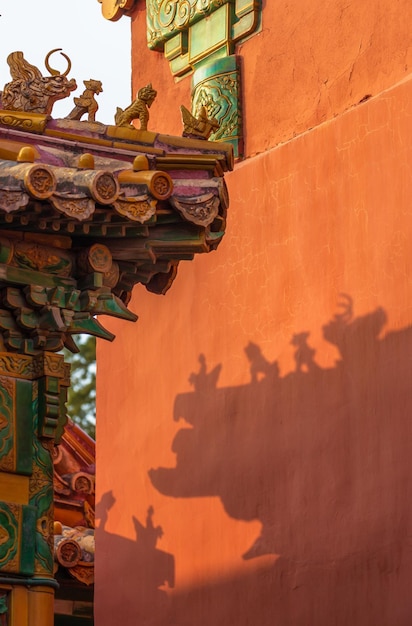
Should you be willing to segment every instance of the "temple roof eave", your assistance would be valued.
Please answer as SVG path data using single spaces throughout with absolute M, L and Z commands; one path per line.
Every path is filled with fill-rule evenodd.
M 69 120 L 54 120 L 46 115 L 0 111 L 0 284 L 15 286 L 18 294 L 7 296 L 0 311 L 0 328 L 7 349 L 34 352 L 42 347 L 53 351 L 64 345 L 73 349 L 72 334 L 85 332 L 109 339 L 113 338 L 96 319 L 96 315 L 107 314 L 130 320 L 138 319 L 127 307 L 134 284 L 141 283 L 151 292 L 164 294 L 174 281 L 180 261 L 192 259 L 195 254 L 210 252 L 216 248 L 224 235 L 228 202 L 224 173 L 233 168 L 233 151 L 230 145 L 185 137 L 175 137 L 145 130 Z

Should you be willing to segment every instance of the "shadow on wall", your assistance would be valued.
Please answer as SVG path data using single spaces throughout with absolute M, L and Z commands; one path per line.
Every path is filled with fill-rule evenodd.
M 117 615 L 122 608 L 127 613 L 127 607 L 132 606 L 133 624 L 164 624 L 169 610 L 167 593 L 159 588 L 167 584 L 170 588 L 174 587 L 175 567 L 173 555 L 160 550 L 156 548 L 157 541 L 162 537 L 163 533 L 161 526 L 155 526 L 153 522 L 154 511 L 152 506 L 148 508 L 145 526 L 134 516 L 133 521 L 136 533 L 136 542 L 106 531 L 105 528 L 110 510 L 116 502 L 112 490 L 103 494 L 101 499 L 96 506 L 96 519 L 101 520 L 98 529 L 99 543 L 104 548 L 105 558 L 110 559 L 110 573 L 113 584 L 110 592 L 112 597 L 108 603 L 109 609 L 115 607 Z M 130 585 L 124 583 L 130 579 L 139 580 L 133 587 L 133 595 L 130 594 Z M 114 615 L 110 614 L 110 623 L 113 623 Z
M 341 357 L 333 368 L 320 368 L 306 331 L 294 335 L 291 342 L 295 349 L 296 370 L 281 378 L 277 362 L 268 362 L 258 345 L 249 342 L 244 351 L 250 364 L 251 381 L 245 386 L 217 388 L 221 364 L 208 372 L 205 356 L 199 356 L 200 370 L 190 378 L 195 390 L 175 397 L 174 420 L 184 419 L 188 425 L 177 432 L 171 448 L 176 454 L 176 467 L 150 469 L 151 482 L 163 494 L 177 498 L 219 496 L 228 515 L 239 520 L 260 520 L 263 529 L 252 545 L 246 546 L 242 557 L 250 561 L 268 553 L 281 555 L 272 568 L 256 570 L 257 574 L 197 589 L 181 595 L 174 593 L 172 612 L 167 623 L 183 626 L 236 623 L 241 626 L 306 625 L 406 626 L 412 623 L 412 604 L 407 584 L 412 574 L 411 537 L 411 422 L 412 326 L 381 336 L 387 317 L 382 307 L 362 317 L 354 318 L 351 298 L 345 295 L 340 313 L 322 327 L 324 338 L 338 348 Z

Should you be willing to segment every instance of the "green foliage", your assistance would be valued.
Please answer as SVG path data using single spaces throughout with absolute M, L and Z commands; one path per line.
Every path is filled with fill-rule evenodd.
M 92 437 L 95 438 L 95 428 L 96 412 L 95 408 L 96 394 L 96 339 L 92 336 L 83 336 L 76 341 L 81 351 L 76 355 L 64 349 L 65 361 L 71 364 L 71 386 L 68 393 L 67 412 L 70 418 Z

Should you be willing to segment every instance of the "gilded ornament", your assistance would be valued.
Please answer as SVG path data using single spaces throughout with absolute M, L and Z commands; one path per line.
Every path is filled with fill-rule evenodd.
M 80 155 L 78 162 L 78 168 L 83 169 L 94 169 L 95 167 L 95 160 L 93 155 L 89 153 L 84 153 Z
M 104 273 L 103 281 L 103 285 L 112 288 L 116 286 L 119 280 L 120 274 L 120 269 L 118 263 L 113 262 L 108 272 Z
M 194 74 L 194 87 L 192 97 L 192 110 L 196 111 L 204 107 L 209 118 L 214 117 L 218 123 L 218 127 L 213 129 L 210 140 L 229 142 L 233 145 L 236 156 L 241 156 L 243 144 L 242 115 L 240 97 L 240 73 L 235 56 L 231 56 L 212 63 L 202 68 Z
M 91 192 L 95 200 L 101 204 L 107 205 L 112 203 L 117 198 L 119 191 L 119 186 L 117 181 L 111 173 L 107 172 L 96 172 L 91 189 Z
M 112 263 L 112 256 L 109 249 L 105 245 L 98 243 L 92 245 L 89 249 L 84 250 L 78 257 L 78 265 L 85 273 L 96 272 L 106 273 L 110 270 Z
M 3 472 L 14 472 L 15 470 L 15 458 L 14 451 L 13 449 L 7 454 L 1 458 L 0 463 L 0 470 Z
M 93 507 L 85 500 L 83 504 L 84 514 L 86 520 L 90 528 L 94 528 L 95 526 L 95 512 Z
M 97 110 L 98 110 L 98 104 L 94 97 L 103 91 L 101 81 L 91 79 L 83 81 L 86 88 L 82 94 L 78 97 L 74 97 L 75 106 L 66 119 L 75 120 L 80 120 L 83 115 L 88 114 L 88 122 L 94 122 Z
M 46 515 L 42 517 L 41 517 L 37 520 L 36 527 L 38 533 L 42 535 L 42 536 L 47 542 L 49 532 L 48 523 L 48 516 Z
M 49 116 L 37 113 L 28 113 L 15 111 L 11 114 L 4 111 L 0 111 L 0 125 L 7 126 L 14 128 L 20 128 L 32 132 L 41 133 L 45 130 L 48 117 Z M 0 94 L 0 103 L 2 103 Z
M 48 487 L 49 483 L 48 477 L 40 466 L 34 463 L 32 474 L 30 478 L 29 487 L 29 495 L 31 500 Z
M 162 200 L 169 198 L 173 190 L 173 183 L 169 175 L 165 174 L 166 173 L 155 172 L 151 180 L 150 187 L 151 192 L 157 199 Z
M 181 106 L 182 121 L 184 126 L 183 136 L 197 138 L 208 139 L 212 133 L 216 131 L 219 127 L 219 122 L 214 118 L 209 118 L 207 112 L 206 106 L 201 106 L 197 117 L 193 116 L 187 108 L 182 105 Z
M 160 45 L 180 31 L 186 29 L 191 25 L 225 4 L 233 0 L 147 0 L 147 35 L 149 47 L 159 49 Z
M 117 107 L 115 118 L 115 122 L 116 126 L 124 126 L 128 127 L 135 119 L 138 119 L 140 123 L 140 130 L 146 131 L 149 119 L 149 109 L 157 96 L 157 91 L 153 89 L 151 83 L 138 90 L 136 100 L 133 102 L 124 110 L 119 107 Z
M 153 217 L 155 214 L 157 202 L 158 201 L 149 199 L 148 196 L 143 196 L 141 199 L 137 198 L 119 198 L 113 205 L 115 209 L 119 214 L 124 216 L 133 221 L 139 222 L 143 224 Z
M 102 4 L 102 13 L 104 18 L 113 21 L 117 21 L 124 13 L 132 8 L 136 0 L 98 0 L 98 2 Z
M 49 64 L 50 55 L 62 49 L 54 49 L 47 54 L 45 61 L 46 68 L 50 71 L 51 76 L 43 77 L 39 69 L 27 62 L 20 50 L 10 54 L 7 59 L 10 68 L 10 72 L 13 80 L 5 85 L 1 96 L 2 108 L 6 110 L 21 111 L 50 115 L 54 104 L 58 100 L 68 97 L 71 91 L 76 89 L 77 85 L 74 79 L 68 79 L 67 75 L 72 67 L 69 57 L 63 53 L 61 53 L 68 62 L 68 69 L 62 74 L 51 68 Z
M 93 213 L 95 209 L 95 202 L 90 198 L 85 197 L 79 198 L 68 198 L 61 194 L 56 193 L 51 198 L 51 202 L 55 208 L 55 209 L 71 218 L 81 221 L 88 219 Z
M 26 163 L 34 163 L 36 156 L 37 150 L 31 146 L 25 146 L 20 149 L 18 154 L 17 157 L 17 162 Z
M 43 371 L 42 363 L 36 358 L 26 355 L 18 355 L 2 352 L 4 353 L 0 353 L 0 373 L 7 375 L 11 375 L 18 378 L 32 380 L 42 375 Z
M 94 580 L 94 569 L 91 565 L 93 564 L 83 564 L 81 565 L 79 564 L 69 569 L 69 573 L 75 578 L 84 584 L 89 585 L 93 584 Z
M 149 162 L 148 158 L 144 155 L 139 155 L 134 158 L 133 165 L 133 170 L 136 171 L 142 171 L 149 170 Z
M 57 48 L 48 52 L 45 58 L 45 63 L 46 69 L 50 72 L 51 76 L 61 76 L 66 77 L 69 73 L 71 69 L 72 64 L 70 59 L 65 53 L 61 52 L 62 48 Z M 61 56 L 65 58 L 68 64 L 66 70 L 62 75 L 59 71 L 52 68 L 49 63 L 50 56 L 56 52 L 60 52 Z
M 67 378 L 66 368 L 67 364 L 65 364 L 63 355 L 55 354 L 47 352 L 43 354 L 44 366 L 44 374 L 60 378 Z
M 74 566 L 78 564 L 81 559 L 82 555 L 82 551 L 80 546 L 75 540 L 67 539 L 59 539 L 55 540 L 55 557 L 59 563 L 65 567 L 69 568 Z
M 56 188 L 56 179 L 51 169 L 43 165 L 31 165 L 24 176 L 25 187 L 31 196 L 37 199 L 46 199 L 50 197 Z
M 69 254 L 61 250 L 23 241 L 16 241 L 14 248 L 14 255 L 13 260 L 18 266 L 59 275 L 62 276 L 69 276 L 72 266 L 72 260 Z
M 19 538 L 18 521 L 21 514 L 21 506 L 9 503 L 0 502 L 0 568 L 4 571 L 14 572 L 18 571 L 18 558 Z
M 26 207 L 29 202 L 29 197 L 27 193 L 20 191 L 11 191 L 0 189 L 0 208 L 7 213 L 17 211 L 22 208 Z
M 15 420 L 16 418 L 14 406 L 15 398 L 15 380 L 11 377 L 0 376 L 0 471 L 14 471 L 16 464 L 15 431 Z
M 53 569 L 53 466 L 50 451 L 45 449 L 37 437 L 33 437 L 33 450 L 34 454 L 33 467 L 33 472 L 29 482 L 29 503 L 36 508 L 37 518 L 35 533 L 35 559 L 34 568 L 35 574 L 51 576 Z M 39 393 L 39 410 L 40 408 L 40 402 L 45 399 L 46 394 L 43 388 Z M 34 415 L 34 429 L 37 430 L 38 417 L 36 411 Z
M 212 223 L 218 213 L 220 202 L 218 197 L 213 194 L 206 194 L 198 197 L 172 197 L 171 201 L 175 207 L 183 216 L 187 220 L 197 225 L 206 226 Z
M 84 472 L 78 472 L 71 476 L 70 482 L 71 488 L 73 492 L 78 492 L 88 494 L 94 494 L 94 482 L 92 477 L 88 474 Z
M 145 186 L 150 194 L 159 200 L 165 200 L 169 198 L 173 191 L 173 181 L 169 174 L 163 171 L 151 170 L 137 170 L 139 171 L 133 170 L 122 170 L 118 175 L 119 182 L 122 186 L 122 190 L 127 198 L 130 184 L 134 185 Z M 135 200 L 141 200 L 143 197 L 135 198 Z

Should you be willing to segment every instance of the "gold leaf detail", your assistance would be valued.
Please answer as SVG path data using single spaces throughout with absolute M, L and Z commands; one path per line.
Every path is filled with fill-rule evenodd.
M 126 199 L 118 200 L 113 205 L 118 213 L 129 218 L 131 220 L 143 223 L 149 220 L 155 213 L 157 201 L 148 199 L 140 200 L 130 198 Z

